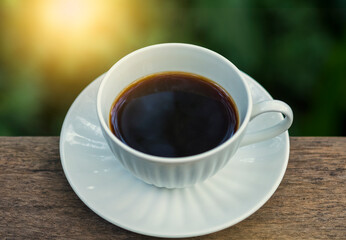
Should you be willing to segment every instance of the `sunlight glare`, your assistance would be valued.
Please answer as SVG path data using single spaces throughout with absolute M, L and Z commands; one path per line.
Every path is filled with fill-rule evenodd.
M 43 2 L 42 8 L 40 10 L 41 15 L 41 19 L 44 24 L 46 28 L 48 28 L 53 31 L 61 30 L 66 31 L 77 33 L 77 34 L 88 29 L 94 22 L 96 20 L 102 16 L 102 9 L 101 8 L 102 4 L 97 4 L 97 1 L 85 0 L 51 0 Z
M 120 57 L 139 46 L 138 42 L 147 41 L 141 36 L 146 36 L 149 16 L 143 9 L 148 3 L 139 4 L 126 0 L 33 0 L 31 1 L 17 1 L 9 7 L 5 19 L 2 23 L 4 27 L 4 42 L 7 44 L 5 48 L 7 56 L 19 56 L 22 61 L 45 74 L 69 81 L 69 79 L 77 80 L 76 76 L 92 71 L 99 73 L 111 65 Z

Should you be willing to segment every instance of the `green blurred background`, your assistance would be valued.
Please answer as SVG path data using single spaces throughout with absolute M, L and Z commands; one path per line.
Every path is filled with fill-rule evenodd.
M 120 1 L 98 0 L 1 0 L 0 5 L 0 135 L 59 135 L 63 120 L 68 109 L 80 91 L 98 76 L 106 71 L 118 60 L 127 54 L 139 48 L 153 44 L 167 42 L 184 42 L 200 45 L 218 52 L 226 57 L 240 69 L 254 78 L 268 90 L 274 98 L 287 102 L 294 111 L 295 119 L 290 131 L 290 135 L 311 135 L 315 136 L 332 135 L 346 135 L 346 22 L 346 1 L 328 1 L 328 7 L 325 1 L 290 1 L 277 7 L 277 1 L 270 0 L 216 1 L 206 0 L 194 1 L 126 0 Z

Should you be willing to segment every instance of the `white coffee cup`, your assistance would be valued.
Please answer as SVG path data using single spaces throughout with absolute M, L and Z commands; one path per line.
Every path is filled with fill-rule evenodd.
M 189 44 L 173 43 L 165 43 L 146 47 L 133 52 L 124 57 L 115 64 L 111 68 L 106 74 L 100 85 L 97 96 L 97 112 L 103 134 L 114 155 L 129 172 L 145 182 L 159 187 L 174 188 L 180 188 L 193 185 L 206 179 L 222 169 L 235 153 L 239 147 L 272 138 L 284 132 L 292 125 L 293 115 L 291 108 L 284 102 L 275 100 L 265 101 L 253 105 L 250 90 L 237 68 L 229 61 L 219 54 L 205 48 Z M 143 153 L 130 147 L 121 141 L 111 132 L 109 124 L 109 116 L 111 107 L 118 94 L 130 84 L 141 77 L 151 74 L 166 71 L 180 71 L 198 74 L 208 78 L 219 84 L 231 95 L 235 102 L 238 110 L 240 123 L 237 131 L 232 137 L 222 144 L 204 153 L 186 157 L 171 158 L 155 156 Z M 265 112 L 280 112 L 286 117 L 280 122 L 272 127 L 249 134 L 245 134 L 248 123 L 255 117 Z

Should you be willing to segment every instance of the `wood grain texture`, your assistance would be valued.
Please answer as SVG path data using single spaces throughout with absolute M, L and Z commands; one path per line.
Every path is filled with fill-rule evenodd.
M 151 239 L 151 238 L 127 231 L 111 224 L 99 217 L 83 204 L 72 190 L 65 177 L 60 162 L 58 137 L 0 137 L 0 239 Z M 262 208 L 245 220 L 234 226 L 219 232 L 193 239 L 346 239 L 346 191 L 345 187 L 346 177 L 345 173 L 346 161 L 346 138 L 338 137 L 291 137 L 291 150 L 288 168 L 283 181 L 274 195 Z

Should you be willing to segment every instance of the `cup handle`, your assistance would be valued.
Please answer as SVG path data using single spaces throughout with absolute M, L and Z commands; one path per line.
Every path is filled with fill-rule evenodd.
M 271 100 L 267 101 L 263 101 L 253 105 L 253 109 L 251 114 L 250 121 L 259 115 L 263 113 L 270 112 L 278 112 L 284 114 L 284 119 L 275 125 L 271 127 L 258 131 L 254 132 L 246 133 L 241 142 L 239 146 L 244 146 L 262 141 L 272 138 L 288 130 L 291 125 L 293 121 L 293 113 L 290 107 L 285 103 L 281 101 L 277 100 Z

